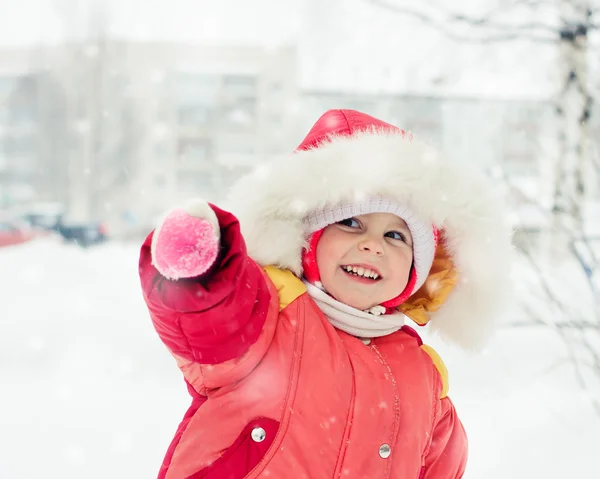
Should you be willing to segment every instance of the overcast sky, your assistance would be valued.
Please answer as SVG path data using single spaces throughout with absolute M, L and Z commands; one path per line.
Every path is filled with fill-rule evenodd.
M 98 2 L 106 8 L 111 33 L 115 36 L 138 40 L 170 40 L 203 43 L 256 44 L 260 45 L 297 44 L 301 62 L 300 75 L 302 84 L 315 87 L 360 90 L 425 92 L 433 89 L 442 94 L 501 97 L 545 97 L 556 87 L 552 47 L 519 43 L 513 43 L 488 46 L 452 42 L 441 33 L 414 19 L 382 10 L 367 4 L 366 0 L 0 0 L 0 45 L 39 44 L 56 42 L 65 38 L 65 32 L 82 36 L 86 30 L 86 6 Z M 445 8 L 482 9 L 483 0 L 461 0 L 452 4 L 439 0 Z M 434 8 L 431 13 L 439 14 L 444 9 Z
M 212 42 L 225 40 L 231 42 L 241 41 L 262 44 L 289 42 L 295 40 L 305 2 L 301 0 L 99 0 L 108 13 L 111 31 L 117 35 L 140 40 L 155 39 Z M 64 36 L 64 22 L 76 20 L 81 30 L 88 5 L 94 6 L 94 0 L 0 0 L 0 44 L 11 45 L 54 42 Z

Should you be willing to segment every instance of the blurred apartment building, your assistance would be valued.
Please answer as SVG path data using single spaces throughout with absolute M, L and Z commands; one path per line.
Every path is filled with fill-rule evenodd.
M 0 205 L 6 207 L 30 201 L 55 201 L 66 205 L 70 215 L 77 219 L 104 219 L 115 233 L 137 224 L 144 229 L 166 208 L 190 196 L 199 195 L 219 201 L 228 184 L 264 158 L 289 153 L 320 114 L 330 108 L 355 108 L 395 123 L 444 150 L 452 161 L 479 162 L 491 168 L 501 165 L 506 173 L 526 178 L 540 176 L 540 143 L 548 131 L 543 119 L 549 116 L 550 103 L 426 97 L 387 94 L 304 90 L 298 83 L 298 64 L 295 47 L 211 46 L 122 42 L 107 40 L 85 45 L 71 45 L 22 50 L 0 50 Z
M 282 152 L 297 140 L 288 133 L 292 131 L 299 94 L 295 81 L 296 62 L 293 48 L 266 49 L 255 47 L 202 47 L 185 45 L 128 43 L 106 41 L 93 44 L 0 52 L 0 196 L 5 207 L 29 200 L 56 201 L 67 204 L 70 215 L 78 219 L 105 218 L 111 222 L 148 220 L 178 199 L 194 194 L 217 200 L 230 179 L 250 169 L 257 159 Z

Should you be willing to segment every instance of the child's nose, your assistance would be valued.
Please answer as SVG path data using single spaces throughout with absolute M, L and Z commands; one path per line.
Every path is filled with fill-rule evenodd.
M 379 241 L 372 239 L 366 239 L 361 241 L 358 246 L 360 251 L 369 252 L 376 255 L 383 255 L 384 251 L 383 250 L 383 245 Z

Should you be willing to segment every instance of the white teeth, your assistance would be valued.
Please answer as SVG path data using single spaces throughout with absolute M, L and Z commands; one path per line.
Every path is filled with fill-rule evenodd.
M 379 275 L 375 271 L 362 267 L 358 266 L 343 266 L 342 268 L 349 273 L 357 274 L 356 275 L 373 279 L 378 279 Z

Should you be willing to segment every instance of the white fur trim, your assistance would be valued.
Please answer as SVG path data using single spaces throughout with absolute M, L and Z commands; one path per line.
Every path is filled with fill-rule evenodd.
M 250 256 L 261 265 L 272 265 L 289 269 L 298 276 L 302 274 L 301 253 L 306 241 L 303 219 L 308 213 L 331 204 L 360 201 L 372 196 L 379 195 L 408 206 L 421 218 L 428 221 L 442 231 L 458 272 L 459 282 L 446 302 L 431 318 L 431 327 L 443 337 L 465 348 L 479 347 L 492 329 L 494 323 L 510 305 L 512 251 L 511 240 L 512 232 L 504 210 L 503 198 L 481 173 L 469 167 L 476 159 L 458 164 L 443 159 L 434 151 L 416 140 L 411 141 L 388 131 L 370 131 L 347 137 L 336 137 L 314 149 L 294 153 L 284 158 L 260 165 L 255 173 L 242 178 L 232 189 L 228 207 L 239 218 Z
M 219 234 L 220 229 L 218 221 L 216 215 L 208 203 L 204 200 L 200 198 L 194 198 L 189 200 L 183 208 L 186 213 L 197 218 L 205 219 L 210 222 L 213 226 L 216 233 Z
M 151 244 L 151 262 L 154 267 L 158 269 L 161 274 L 166 277 L 163 273 L 157 266 L 154 260 L 156 253 L 156 247 L 158 239 L 162 231 L 162 226 L 167 218 L 175 209 L 173 209 L 164 213 L 158 223 L 153 233 Z

